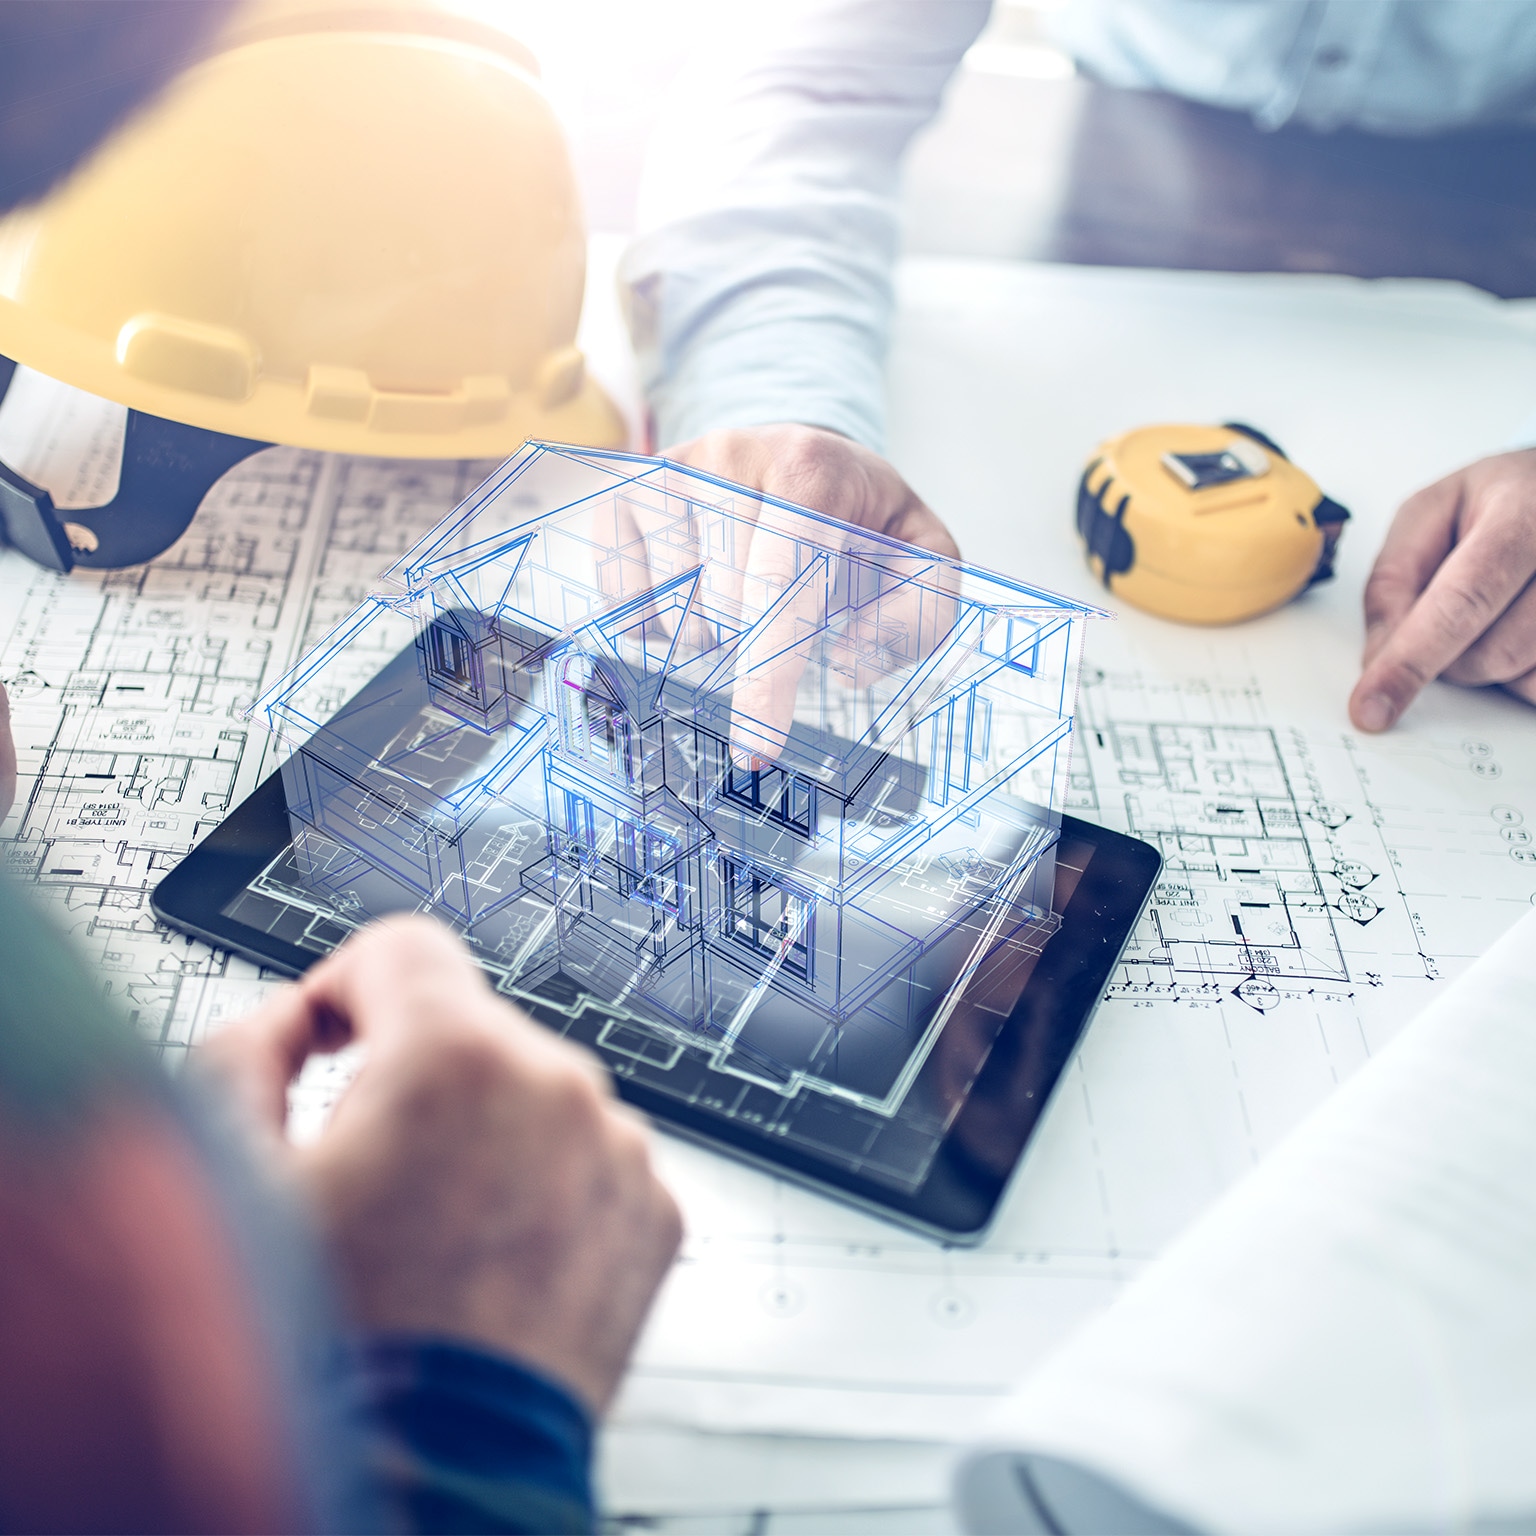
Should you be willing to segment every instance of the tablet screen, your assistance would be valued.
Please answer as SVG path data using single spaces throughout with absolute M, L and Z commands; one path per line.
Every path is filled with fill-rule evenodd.
M 667 878 L 667 860 L 633 844 L 663 829 L 603 825 L 598 809 L 560 789 L 565 836 L 550 837 L 550 803 L 502 803 L 480 846 L 500 850 L 464 935 L 497 989 L 550 1027 L 597 1052 L 632 1102 L 686 1130 L 934 1228 L 974 1232 L 989 1214 L 1082 1030 L 1155 876 L 1158 855 L 1145 845 L 1065 817 L 1058 839 L 1023 802 L 978 828 L 959 823 L 839 931 L 818 932 L 786 897 L 730 865 Z M 160 885 L 155 908 L 174 923 L 293 973 L 305 968 L 369 919 L 425 907 L 421 891 L 360 853 L 366 815 L 344 843 L 318 830 L 312 804 L 313 769 L 297 755 Z M 416 761 L 443 733 L 411 646 L 336 712 L 350 740 L 378 759 L 405 743 Z M 854 1007 L 836 1024 L 795 1003 L 799 985 L 828 963 L 882 977 Z M 712 1009 L 702 1028 L 688 978 L 700 975 L 699 957 L 673 938 L 688 931 L 689 881 L 705 878 L 719 914 L 711 931 Z M 817 805 L 768 805 L 762 776 L 734 788 L 773 836 L 783 820 L 821 815 Z M 910 939 L 925 916 L 944 936 L 894 968 L 881 944 Z M 443 748 L 444 789 L 483 769 Z M 1011 861 L 1030 866 L 1030 879 L 982 901 Z M 891 815 L 902 814 L 900 783 L 883 800 Z M 639 878 L 651 881 L 644 903 L 633 900 Z
M 898 1190 L 919 1189 L 1059 921 L 1053 914 L 1054 835 L 1037 808 L 1017 801 L 930 838 L 895 881 L 884 877 L 864 899 L 834 910 L 796 895 L 813 887 L 819 849 L 858 830 L 825 825 L 839 810 L 828 796 L 796 798 L 762 770 L 747 776 L 725 767 L 721 795 L 740 801 L 744 821 L 778 844 L 772 880 L 761 865 L 723 856 L 702 869 L 668 858 L 665 825 L 632 825 L 567 783 L 527 774 L 480 819 L 485 887 L 463 932 L 500 991 L 602 1057 L 615 1075 L 651 1093 Z M 290 838 L 220 910 L 225 917 L 318 956 L 366 919 L 422 906 L 421 888 L 359 852 L 358 813 L 345 844 L 315 827 L 314 799 L 357 792 L 335 782 L 332 753 L 317 784 L 314 760 L 292 759 L 283 774 Z M 407 751 L 418 764 L 428 743 L 442 742 L 440 796 L 479 780 L 499 739 L 455 732 L 429 694 L 413 648 L 367 685 L 324 729 L 381 761 Z M 834 1021 L 804 995 L 829 965 L 841 971 L 842 1016 Z M 889 818 L 922 812 L 896 767 L 879 803 Z M 719 916 L 701 925 L 690 910 L 705 881 Z M 994 897 L 1001 873 L 1027 858 L 1030 874 Z M 387 822 L 375 798 L 367 814 Z

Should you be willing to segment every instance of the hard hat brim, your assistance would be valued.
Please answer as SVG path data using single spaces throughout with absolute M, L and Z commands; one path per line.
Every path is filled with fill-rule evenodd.
M 437 418 L 429 430 L 415 430 L 376 408 L 359 421 L 317 415 L 310 409 L 305 389 L 293 381 L 261 376 L 246 397 L 228 400 L 162 385 L 126 374 L 112 351 L 94 337 L 56 323 L 0 295 L 0 354 L 60 381 L 141 412 L 217 432 L 281 445 L 341 453 L 406 458 L 505 458 L 531 438 L 613 448 L 626 446 L 627 430 L 622 415 L 600 385 L 585 372 L 575 393 L 557 406 L 545 406 L 530 394 L 512 394 L 497 420 L 454 422 L 454 400 L 445 396 L 440 410 L 417 410 L 417 415 Z

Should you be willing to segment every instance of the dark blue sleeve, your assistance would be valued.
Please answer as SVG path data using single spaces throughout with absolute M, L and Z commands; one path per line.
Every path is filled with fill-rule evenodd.
M 592 1425 L 588 1414 L 563 1387 L 524 1365 L 465 1344 L 408 1335 L 384 1335 L 364 1340 L 357 1354 L 375 1424 L 374 1467 L 401 1529 L 412 1532 L 588 1533 L 594 1528 L 595 1516 L 590 1477 Z

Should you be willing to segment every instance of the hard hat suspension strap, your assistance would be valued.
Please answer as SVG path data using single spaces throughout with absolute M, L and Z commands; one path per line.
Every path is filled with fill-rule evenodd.
M 0 538 L 42 566 L 65 573 L 75 567 L 114 568 L 140 564 L 164 552 L 183 534 L 212 485 L 232 466 L 268 446 L 266 442 L 209 431 L 132 410 L 128 412 L 119 488 L 112 501 L 95 508 L 73 509 L 61 517 L 49 494 L 0 462 Z M 10 361 L 0 359 L 0 378 L 9 385 Z

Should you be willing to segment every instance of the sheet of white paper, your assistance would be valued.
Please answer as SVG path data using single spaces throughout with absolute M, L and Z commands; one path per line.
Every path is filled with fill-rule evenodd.
M 1504 698 L 1436 688 L 1388 738 L 1356 738 L 1341 709 L 1358 640 L 1358 587 L 1395 498 L 1420 481 L 1502 443 L 1536 401 L 1536 335 L 1521 311 L 1451 287 L 923 262 L 909 266 L 892 372 L 893 440 L 900 467 L 953 524 L 968 554 L 1090 598 L 1070 520 L 1077 469 L 1096 438 L 1152 418 L 1249 416 L 1355 510 L 1340 581 L 1276 616 L 1223 633 L 1186 630 L 1128 613 L 1090 634 L 1076 803 L 1083 813 L 1166 840 L 1169 877 L 1055 1101 L 987 1245 L 952 1251 L 696 1149 L 665 1139 L 660 1159 L 682 1195 L 691 1236 L 658 1310 L 622 1407 L 630 1422 L 929 1439 L 966 1435 L 1039 1358 L 1108 1304 L 1130 1278 L 1532 902 L 1536 772 L 1530 711 Z M 0 553 L 0 676 L 13 691 L 23 784 L 3 857 L 51 906 L 147 1035 L 171 1053 L 261 997 L 271 978 L 153 924 L 147 894 L 161 873 L 260 780 L 265 745 L 239 711 L 359 598 L 367 582 L 477 481 L 477 466 L 397 465 L 272 450 L 226 476 L 182 542 L 149 568 L 58 577 Z M 1243 863 L 1206 808 L 1243 799 Z M 324 1067 L 306 1085 L 310 1111 L 335 1088 Z M 1263 943 L 1238 944 L 1232 915 L 1261 932 Z
M 659 1309 L 623 1406 L 632 1415 L 712 1424 L 876 1434 L 965 1434 L 1064 1332 L 1096 1310 L 1529 906 L 1536 893 L 1536 716 L 1504 696 L 1435 686 L 1388 737 L 1354 734 L 1343 710 L 1360 642 L 1359 592 L 1387 522 L 1404 494 L 1460 464 L 1504 446 L 1536 402 L 1536 304 L 1505 305 L 1457 285 L 919 261 L 908 265 L 890 374 L 893 454 L 910 481 L 952 523 L 964 553 L 1094 601 L 1069 516 L 1081 467 L 1098 439 L 1149 420 L 1249 420 L 1271 434 L 1353 511 L 1337 580 L 1276 615 L 1221 632 L 1184 628 L 1129 611 L 1090 632 L 1075 757 L 1081 814 L 1162 842 L 1168 873 L 984 1246 L 948 1252 L 683 1148 L 666 1157 L 694 1219 L 687 1254 Z
M 0 406 L 0 460 L 32 483 L 50 492 L 55 508 L 63 510 L 101 506 L 113 499 L 118 489 L 126 428 L 127 408 L 74 389 L 24 366 L 17 367 Z
M 1276 1531 L 1531 1529 L 1536 1506 L 1536 1072 L 1536 912 L 1528 915 L 1181 1239 L 1096 1323 L 1071 1342 L 1003 1409 L 961 1479 L 973 1504 L 983 1487 L 1019 1501 L 1018 1482 L 987 1475 L 1021 1445 L 1099 1470 L 1166 1513 L 1206 1530 Z M 985 1520 L 977 1529 L 1036 1528 L 1016 1506 L 1013 1521 Z
M 1536 878 L 1523 835 L 1536 823 L 1536 779 L 1525 719 L 1482 701 L 1481 732 L 1402 733 L 1379 741 L 1275 726 L 1253 676 L 1223 679 L 1211 669 L 1177 684 L 1111 668 L 1083 688 L 1083 812 L 1164 841 L 1167 873 L 987 1241 L 978 1250 L 946 1250 L 687 1148 L 668 1144 L 663 1167 L 683 1193 L 692 1228 L 686 1255 L 655 1318 L 625 1400 L 628 1413 L 702 1423 L 906 1435 L 962 1434 L 1058 1338 L 1105 1303 L 1186 1224 L 1367 1058 L 1532 902 Z
M 0 857 L 71 932 L 82 954 L 151 1040 L 173 1059 L 204 1031 L 255 1004 L 271 984 L 255 967 L 157 926 L 148 895 L 163 873 L 255 787 L 266 770 L 267 737 L 242 718 L 257 693 L 353 607 L 372 578 L 483 478 L 486 465 L 394 463 L 270 449 L 234 469 L 210 494 L 189 533 L 152 565 L 121 571 L 77 571 L 66 578 L 41 569 L 11 550 L 0 551 L 0 679 L 9 688 L 20 769 L 19 797 L 0 835 Z
M 722 1530 L 732 1518 L 757 1514 L 763 1524 L 754 1528 L 763 1536 L 780 1528 L 767 1517 L 793 1515 L 806 1519 L 833 1511 L 862 1511 L 869 1530 L 888 1530 L 887 1521 L 923 1518 L 920 1529 L 933 1536 L 958 1528 L 948 1505 L 953 1448 L 947 1444 L 725 1434 L 671 1427 L 615 1425 L 598 1436 L 597 1480 L 608 1525 L 622 1530 L 627 1520 L 648 1530 L 657 1518 L 715 1519 Z

